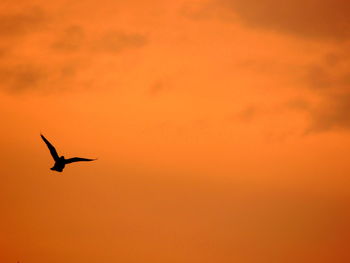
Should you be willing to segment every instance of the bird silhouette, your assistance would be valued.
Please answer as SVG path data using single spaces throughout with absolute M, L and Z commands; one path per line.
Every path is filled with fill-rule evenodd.
M 71 158 L 67 159 L 66 160 L 64 156 L 59 156 L 54 146 L 41 134 L 40 135 L 41 137 L 47 146 L 55 162 L 54 166 L 51 168 L 50 169 L 54 171 L 61 172 L 62 172 L 65 167 L 66 164 L 69 164 L 74 162 L 87 161 L 93 161 L 97 159 L 91 159 L 76 157 Z

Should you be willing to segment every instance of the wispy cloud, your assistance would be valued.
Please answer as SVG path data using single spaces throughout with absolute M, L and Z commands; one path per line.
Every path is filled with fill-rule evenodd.
M 121 29 L 115 30 L 111 28 L 102 28 L 97 32 L 91 28 L 91 24 L 85 22 L 77 23 L 66 22 L 62 24 L 55 10 L 48 11 L 40 6 L 11 10 L 0 10 L 0 90 L 7 93 L 14 94 L 27 93 L 37 91 L 42 94 L 58 91 L 69 90 L 76 85 L 78 80 L 84 78 L 82 72 L 88 67 L 94 65 L 94 61 L 98 61 L 100 56 L 106 53 L 118 55 L 126 50 L 142 48 L 148 43 L 148 39 L 145 35 Z M 83 83 L 92 79 L 90 74 Z
M 0 38 L 7 37 L 12 37 L 21 35 L 32 32 L 37 30 L 42 29 L 47 22 L 48 21 L 48 17 L 44 10 L 39 7 L 32 7 L 28 9 L 20 12 L 9 13 L 2 11 L 0 14 Z
M 346 93 L 339 95 L 329 95 L 320 105 L 313 108 L 308 109 L 311 119 L 311 124 L 307 131 L 308 133 L 312 133 L 323 132 L 335 129 L 342 130 L 350 130 L 350 93 Z
M 10 66 L 0 67 L 0 85 L 7 91 L 11 93 L 17 93 L 29 91 L 37 88 L 48 78 L 47 72 L 44 67 L 28 63 L 29 64 L 21 64 Z
M 140 48 L 146 45 L 148 41 L 146 36 L 141 34 L 133 33 L 128 33 L 121 31 L 113 31 L 105 33 L 99 40 L 98 38 L 94 43 L 94 50 L 98 51 L 110 53 L 118 53 L 126 49 Z
M 280 32 L 297 35 L 303 37 L 309 38 L 346 39 L 350 37 L 350 19 L 348 14 L 350 13 L 350 2 L 341 0 L 333 1 L 335 0 L 289 0 L 285 1 L 275 0 L 248 0 L 244 1 L 238 0 L 213 0 L 217 5 L 226 10 L 231 12 L 236 15 L 247 25 L 258 28 L 263 28 Z
M 260 113 L 259 109 L 255 106 L 250 106 L 246 108 L 238 113 L 236 117 L 237 117 L 239 121 L 244 122 L 250 122 L 254 120 L 259 114 Z
M 77 51 L 81 48 L 84 43 L 85 37 L 85 33 L 83 27 L 76 25 L 72 25 L 65 29 L 63 33 L 59 33 L 60 35 L 57 40 L 53 43 L 52 47 L 58 51 L 67 52 L 72 52 Z

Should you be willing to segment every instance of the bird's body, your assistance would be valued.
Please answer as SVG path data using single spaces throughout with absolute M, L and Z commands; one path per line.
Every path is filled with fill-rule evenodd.
M 62 172 L 66 165 L 67 164 L 75 162 L 84 161 L 93 161 L 97 159 L 91 159 L 76 157 L 67 159 L 66 160 L 64 156 L 59 156 L 56 150 L 52 144 L 41 134 L 41 137 L 46 144 L 55 162 L 54 166 L 51 168 L 50 169 L 54 171 L 61 172 Z
M 64 156 L 61 156 L 57 161 L 56 159 L 54 166 L 51 168 L 50 169 L 54 171 L 61 172 L 62 172 L 65 167 L 65 160 Z

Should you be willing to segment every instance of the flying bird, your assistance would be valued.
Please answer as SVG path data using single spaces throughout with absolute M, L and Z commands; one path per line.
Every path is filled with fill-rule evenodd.
M 46 144 L 55 162 L 54 166 L 51 168 L 50 169 L 54 171 L 61 172 L 62 172 L 65 167 L 66 164 L 69 164 L 74 162 L 85 161 L 93 161 L 97 159 L 91 159 L 76 157 L 71 158 L 67 159 L 66 160 L 64 156 L 59 156 L 54 146 L 41 134 L 40 135 L 41 137 Z

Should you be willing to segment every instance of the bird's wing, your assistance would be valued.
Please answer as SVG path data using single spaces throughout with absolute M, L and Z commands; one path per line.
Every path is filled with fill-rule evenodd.
M 59 158 L 58 154 L 56 150 L 52 144 L 41 134 L 41 137 L 44 141 L 49 149 L 50 152 L 54 160 L 57 161 Z
M 98 159 L 91 159 L 76 157 L 72 158 L 70 158 L 65 160 L 66 165 L 67 164 L 75 162 L 84 161 L 93 161 Z

